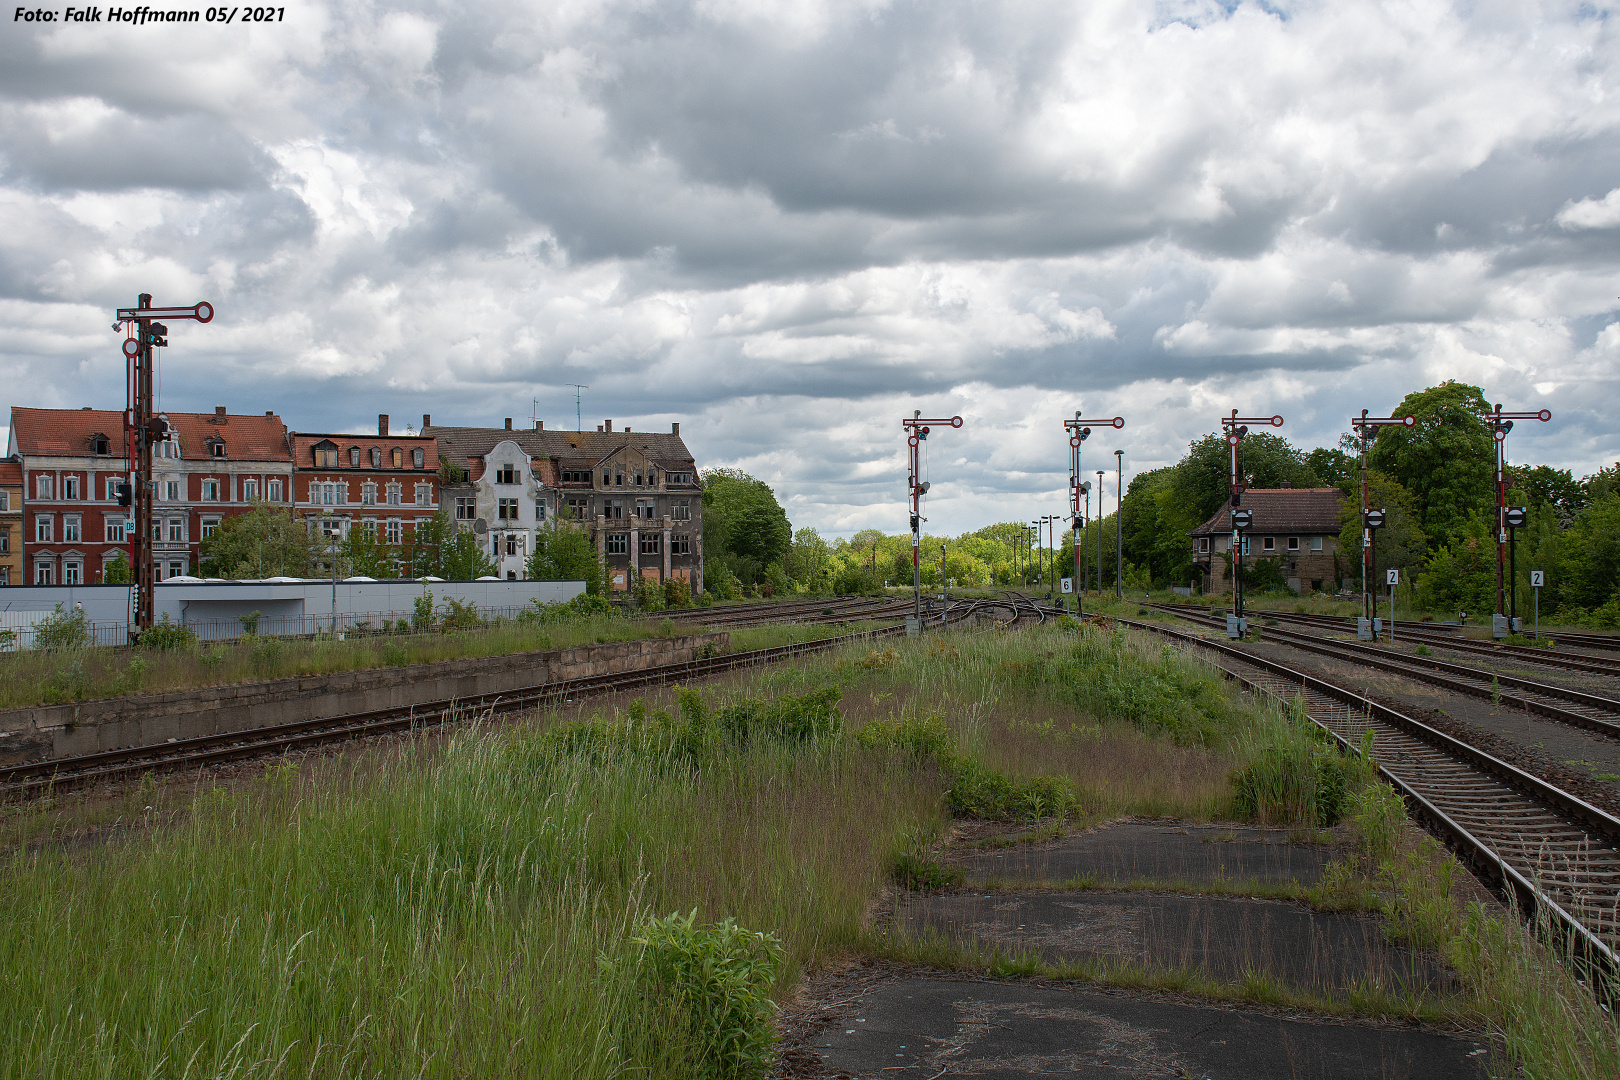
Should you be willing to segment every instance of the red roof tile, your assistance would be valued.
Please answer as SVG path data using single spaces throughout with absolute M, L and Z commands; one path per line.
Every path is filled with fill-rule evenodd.
M 0 461 L 0 485 L 22 485 L 22 467 L 20 462 L 12 461 Z
M 13 408 L 11 414 L 11 440 L 18 453 L 34 456 L 90 456 L 91 437 L 101 433 L 111 441 L 114 458 L 122 456 L 124 444 L 122 411 L 88 409 L 72 410 Z M 289 461 L 285 427 L 275 414 L 254 415 L 169 412 L 165 414 L 179 436 L 182 459 L 200 460 L 210 458 L 207 441 L 217 436 L 226 444 L 225 460 L 252 461 Z
M 1335 488 L 1280 488 L 1276 489 L 1250 489 L 1243 494 L 1241 507 L 1252 511 L 1253 521 L 1248 531 L 1251 535 L 1262 534 L 1295 533 L 1337 534 L 1341 528 L 1341 509 L 1345 500 L 1343 493 Z M 1194 537 L 1231 532 L 1230 506 L 1224 506 L 1218 514 L 1187 535 Z

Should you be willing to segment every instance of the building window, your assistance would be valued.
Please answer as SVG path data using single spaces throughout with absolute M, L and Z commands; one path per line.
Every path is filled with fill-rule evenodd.
M 169 542 L 184 542 L 185 538 L 184 530 L 185 522 L 185 518 L 170 518 L 168 521 L 168 536 Z
M 497 518 L 501 521 L 517 521 L 519 516 L 519 499 L 498 499 Z
M 220 527 L 220 518 L 201 518 L 200 527 L 201 537 L 205 539 L 214 536 L 218 531 Z
M 1296 536 L 1294 537 L 1288 537 L 1287 549 L 1292 552 L 1297 552 L 1300 548 L 1300 539 Z
M 64 542 L 81 542 L 81 519 L 79 515 L 64 515 L 64 533 L 63 538 Z
M 106 543 L 122 543 L 126 542 L 125 523 L 125 518 L 108 516 L 104 520 L 104 534 Z
M 1262 547 L 1264 551 L 1275 551 L 1275 537 L 1267 536 L 1262 539 Z
M 673 502 L 671 508 L 671 515 L 673 520 L 682 521 L 687 521 L 691 520 L 691 513 L 690 500 L 681 499 Z
M 639 540 L 640 555 L 660 555 L 662 551 L 662 538 L 660 533 L 641 533 Z
M 547 511 L 546 503 L 542 500 L 537 500 L 535 504 L 535 521 L 542 522 L 546 521 Z
M 622 519 L 624 516 L 624 504 L 622 500 L 613 500 L 606 503 L 604 507 L 604 516 L 611 519 Z
M 387 505 L 394 506 L 402 505 L 402 485 L 397 482 L 390 482 L 386 488 L 386 493 Z
M 676 534 L 671 536 L 671 555 L 692 555 L 690 534 Z
M 519 556 L 524 554 L 526 536 L 522 533 L 507 533 L 505 539 L 505 552 L 508 557 Z
M 605 549 L 608 555 L 624 555 L 628 554 L 629 535 L 624 533 L 607 534 Z
M 184 576 L 186 572 L 186 564 L 182 561 L 170 561 L 167 565 L 168 569 L 167 578 L 174 578 Z
M 10 570 L 9 566 L 0 566 L 0 586 L 8 586 L 11 584 L 9 576 Z
M 206 479 L 202 481 L 201 496 L 202 501 L 216 502 L 220 501 L 220 481 L 216 479 Z
M 640 519 L 647 520 L 651 520 L 654 516 L 654 504 L 649 501 L 643 501 L 637 503 L 635 507 L 635 516 Z
M 1200 537 L 1197 542 L 1197 553 L 1206 554 L 1210 552 L 1210 537 Z
M 0 528 L 0 553 L 9 553 L 11 549 L 9 535 L 9 528 Z
M 49 585 L 54 584 L 54 567 L 51 562 L 41 561 L 36 564 L 36 572 L 35 585 Z
M 1318 552 L 1323 551 L 1323 537 L 1319 536 L 1313 536 L 1310 542 L 1310 550 Z
M 226 448 L 224 442 L 215 440 L 209 443 L 209 447 L 210 457 L 217 459 L 223 459 L 226 455 Z
M 570 515 L 576 520 L 585 520 L 588 516 L 588 507 L 589 501 L 587 497 L 579 496 L 567 497 L 567 505 Z M 607 516 L 612 516 L 610 512 Z
M 69 560 L 64 563 L 64 584 L 71 585 L 82 584 L 82 563 L 76 560 Z
M 516 468 L 511 464 L 502 464 L 496 474 L 496 483 L 504 485 L 514 485 L 520 482 Z
M 259 481 L 256 479 L 244 479 L 241 483 L 241 488 L 243 501 L 256 501 L 259 497 Z
M 47 475 L 36 475 L 36 498 L 42 501 L 52 500 L 54 496 L 54 477 Z
M 63 485 L 63 498 L 68 501 L 78 501 L 80 497 L 80 477 L 71 475 L 64 478 Z
M 425 458 L 423 449 L 419 448 L 415 448 L 412 452 L 413 464 L 415 468 L 420 469 L 424 467 Z
M 377 447 L 372 447 L 369 453 L 372 469 L 378 469 L 382 468 L 383 460 L 383 454 L 381 449 Z
M 10 491 L 0 491 L 0 511 L 8 511 L 11 509 L 10 504 Z M 109 487 L 109 499 L 114 497 Z M 109 480 L 110 485 L 116 481 Z
M 397 545 L 401 543 L 401 522 L 397 520 L 391 520 L 385 523 L 385 537 L 386 543 L 393 545 Z
M 391 452 L 391 458 L 392 466 L 397 469 L 403 467 L 403 450 L 395 447 Z
M 174 502 L 180 501 L 180 483 L 176 480 L 168 480 L 163 482 L 164 500 Z
M 279 502 L 283 500 L 282 489 L 282 481 L 278 479 L 273 479 L 268 481 L 267 488 L 267 497 L 268 501 Z
M 665 479 L 667 484 L 692 484 L 692 477 L 690 473 L 682 472 L 673 472 L 671 473 L 666 473 Z
M 91 444 L 92 454 L 99 455 L 105 456 L 110 454 L 110 442 L 105 435 L 98 433 L 92 437 Z
M 414 502 L 418 505 L 431 505 L 433 500 L 433 488 L 431 482 L 422 482 L 416 484 L 414 488 Z
M 313 449 L 313 465 L 318 468 L 338 468 L 338 452 L 335 446 L 328 444 Z
M 350 467 L 357 468 L 361 465 L 361 450 L 357 447 L 350 447 L 348 453 Z
M 38 515 L 36 519 L 36 542 L 49 543 L 54 541 L 54 518 L 47 515 Z
M 455 519 L 460 520 L 473 520 L 475 516 L 475 498 L 457 497 L 455 501 Z
M 361 485 L 361 504 L 364 506 L 371 506 L 376 505 L 377 491 L 377 486 L 374 482 L 368 481 Z

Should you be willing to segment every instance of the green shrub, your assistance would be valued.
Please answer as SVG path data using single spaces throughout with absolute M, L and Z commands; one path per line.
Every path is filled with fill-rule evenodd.
M 162 620 L 141 633 L 136 642 L 140 648 L 167 651 L 191 648 L 197 644 L 198 636 L 194 630 L 171 622 L 168 613 L 164 613 Z
M 73 649 L 87 647 L 91 642 L 91 631 L 88 618 L 81 607 L 65 612 L 62 604 L 57 603 L 52 614 L 34 624 L 34 647 L 43 650 Z
M 691 606 L 690 587 L 684 579 L 672 577 L 663 582 L 665 605 L 671 608 L 683 608 Z
M 251 665 L 256 672 L 265 676 L 273 676 L 277 673 L 284 650 L 282 643 L 274 638 L 267 638 L 255 642 L 251 647 L 250 658 Z
M 1064 818 L 1077 801 L 1072 782 L 1064 777 L 1044 776 L 1021 781 L 967 758 L 960 758 L 949 764 L 954 779 L 947 798 L 953 815 L 993 820 L 1018 820 L 1051 817 Z
M 243 628 L 243 635 L 252 637 L 257 635 L 259 622 L 262 616 L 260 611 L 256 610 L 250 613 L 237 616 Z
M 616 749 L 668 756 L 693 763 L 716 753 L 736 750 L 755 740 L 802 743 L 836 737 L 842 732 L 843 718 L 837 706 L 842 691 L 834 688 L 770 699 L 746 699 L 713 709 L 695 689 L 677 687 L 678 717 L 663 709 L 649 713 L 642 699 L 633 701 L 622 718 L 610 721 L 604 718 L 563 724 L 545 733 L 541 739 L 554 752 L 603 756 Z
M 434 597 L 431 590 L 425 589 L 423 594 L 413 599 L 413 613 L 411 621 L 413 628 L 420 630 L 430 630 L 434 625 Z
M 644 611 L 653 611 L 662 610 L 665 605 L 664 591 L 656 579 L 650 577 L 642 576 L 636 582 L 633 589 L 633 598 L 638 609 Z
M 697 925 L 695 909 L 684 917 L 677 913 L 645 923 L 631 941 L 640 948 L 636 969 L 639 983 L 666 1001 L 678 1030 L 673 1034 L 690 1076 L 707 1080 L 738 1080 L 765 1076 L 773 1063 L 776 1035 L 770 1022 L 776 1007 L 766 994 L 781 969 L 784 954 L 777 935 L 747 930 L 728 917 L 710 926 Z
M 919 891 L 936 891 L 961 885 L 965 879 L 964 871 L 959 868 L 945 866 L 934 860 L 924 858 L 908 852 L 899 852 L 892 859 L 891 874 L 895 882 L 903 888 Z
M 1230 775 L 1238 815 L 1261 822 L 1319 827 L 1336 825 L 1349 812 L 1356 788 L 1363 783 L 1370 768 L 1361 758 L 1347 758 L 1325 740 L 1312 737 L 1284 741 L 1272 746 Z
M 944 722 L 936 714 L 925 717 L 903 717 L 888 723 L 876 720 L 869 722 L 856 735 L 857 743 L 865 749 L 895 749 L 908 752 L 920 759 L 931 757 L 944 761 L 954 755 L 954 738 Z

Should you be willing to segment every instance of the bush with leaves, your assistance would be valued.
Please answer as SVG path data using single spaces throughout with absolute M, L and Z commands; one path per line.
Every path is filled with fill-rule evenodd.
M 684 579 L 672 576 L 664 582 L 664 596 L 666 608 L 685 608 L 691 606 L 691 596 L 688 582 Z
M 765 1076 L 773 1063 L 776 1035 L 770 1021 L 777 1007 L 767 995 L 781 969 L 784 951 L 776 934 L 747 930 L 730 917 L 708 926 L 697 923 L 696 908 L 684 916 L 677 913 L 645 922 L 631 940 L 639 948 L 635 970 L 638 982 L 670 1008 L 681 1059 L 687 1064 L 688 1075 L 705 1080 L 740 1080 Z
M 139 635 L 137 643 L 140 648 L 166 651 L 191 648 L 198 643 L 198 634 L 188 627 L 171 622 L 169 615 L 165 612 L 160 622 L 150 627 Z
M 88 618 L 84 610 L 79 607 L 67 611 L 59 602 L 52 613 L 34 624 L 34 647 L 43 650 L 54 650 L 84 648 L 91 644 L 92 633 Z
M 664 609 L 664 592 L 658 581 L 651 577 L 643 576 L 638 578 L 634 586 L 633 593 L 634 600 L 638 609 L 644 611 L 655 611 Z

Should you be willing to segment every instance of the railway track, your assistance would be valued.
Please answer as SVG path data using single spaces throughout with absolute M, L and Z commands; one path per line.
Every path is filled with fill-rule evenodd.
M 1397 623 L 1396 630 L 1398 639 L 1464 654 L 1481 656 L 1499 662 L 1508 657 L 1532 665 L 1620 677 L 1620 658 L 1560 652 L 1548 647 L 1530 647 L 1506 645 L 1463 639 L 1453 635 L 1423 630 L 1426 624 Z M 1354 634 L 1354 621 L 1343 617 L 1256 610 L 1250 616 Z M 1185 614 L 1208 612 L 1196 606 L 1172 604 L 1161 608 Z
M 1217 654 L 1216 667 L 1253 690 L 1285 704 L 1299 703 L 1311 720 L 1332 734 L 1346 752 L 1359 753 L 1366 734 L 1373 735 L 1373 755 L 1379 774 L 1401 793 L 1411 810 L 1441 836 L 1476 873 L 1514 895 L 1522 912 L 1566 943 L 1595 988 L 1601 984 L 1603 997 L 1612 997 L 1620 965 L 1620 820 L 1571 794 L 1417 720 L 1339 687 L 1219 641 L 1160 625 L 1117 619 L 1121 623 L 1173 639 L 1185 649 Z
M 1456 692 L 1516 707 L 1557 721 L 1620 739 L 1620 699 L 1453 663 L 1433 657 L 1414 656 L 1385 647 L 1354 642 L 1336 641 L 1305 633 L 1266 626 L 1263 635 L 1279 643 L 1362 666 L 1390 672 Z M 1167 605 L 1152 605 L 1201 626 L 1225 625 L 1218 619 Z

